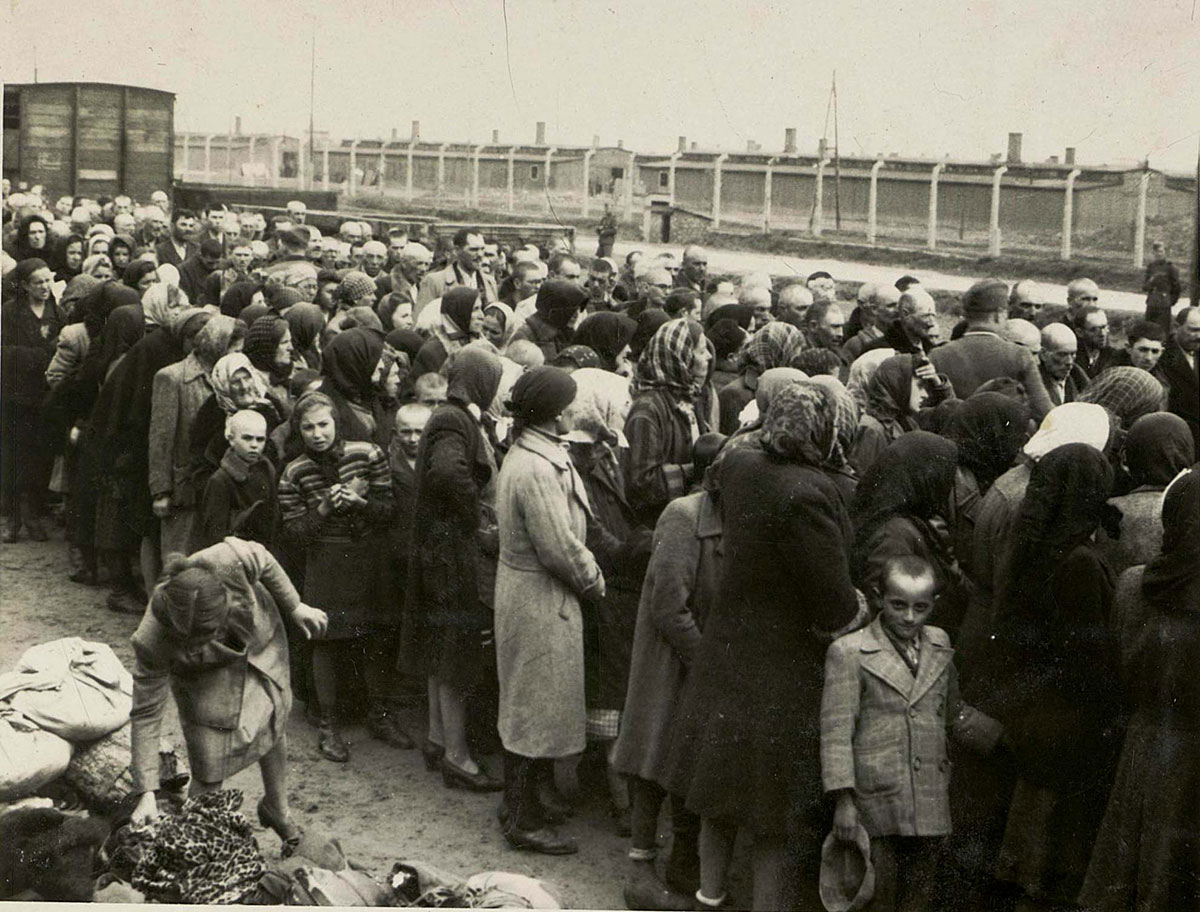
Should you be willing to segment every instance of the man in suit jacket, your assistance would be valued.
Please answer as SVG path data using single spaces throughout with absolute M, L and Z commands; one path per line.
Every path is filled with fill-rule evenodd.
M 999 333 L 1007 323 L 1008 287 L 1004 282 L 994 279 L 985 279 L 974 284 L 964 295 L 963 306 L 969 328 L 961 338 L 931 351 L 928 357 L 939 373 L 948 378 L 958 398 L 966 399 L 981 385 L 992 379 L 1006 377 L 1023 383 L 1034 418 L 1039 422 L 1052 406 L 1034 357 L 1029 350 L 1002 337 Z
M 455 258 L 444 270 L 429 273 L 421 281 L 418 298 L 418 305 L 421 310 L 432 300 L 442 297 L 447 288 L 459 285 L 465 285 L 477 289 L 484 304 L 498 301 L 498 291 L 495 278 L 481 269 L 485 243 L 482 232 L 478 229 L 463 228 L 456 232 L 453 238 Z
M 1078 343 L 1075 333 L 1065 324 L 1056 322 L 1048 324 L 1041 330 L 1041 350 L 1039 354 L 1039 371 L 1051 402 L 1055 406 L 1074 401 L 1086 387 L 1089 381 L 1087 374 L 1075 362 Z
M 1169 385 L 1168 410 L 1184 419 L 1190 427 L 1199 453 L 1200 449 L 1200 307 L 1192 306 L 1182 310 L 1176 315 L 1174 336 L 1168 343 L 1158 364 L 1159 369 Z
M 198 252 L 199 244 L 194 239 L 199 227 L 199 221 L 194 213 L 187 209 L 178 209 L 171 216 L 171 235 L 154 246 L 159 265 L 170 264 L 180 268 L 184 261 Z

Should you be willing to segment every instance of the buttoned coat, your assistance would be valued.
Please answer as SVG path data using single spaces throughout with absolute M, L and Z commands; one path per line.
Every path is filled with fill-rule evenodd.
M 498 729 L 505 749 L 528 758 L 558 758 L 584 750 L 586 719 L 581 598 L 604 594 L 604 582 L 600 569 L 585 543 L 589 509 L 585 489 L 565 447 L 532 429 L 525 430 L 510 450 L 498 475 L 496 503 L 500 538 L 500 553 L 495 592 L 495 635 L 499 689 Z
M 152 496 L 170 495 L 172 506 L 187 508 L 196 506 L 200 492 L 196 490 L 191 475 L 191 429 L 200 408 L 212 394 L 207 372 L 195 355 L 191 354 L 181 361 L 163 368 L 155 374 L 152 389 L 149 442 L 149 485 Z
M 1001 337 L 995 332 L 969 330 L 963 337 L 930 351 L 929 358 L 939 373 L 947 377 L 959 399 L 966 399 L 981 385 L 992 379 L 1007 377 L 1022 382 L 1034 417 L 1038 422 L 1053 407 L 1034 357 L 1027 349 Z
M 710 494 L 702 491 L 671 501 L 663 512 L 655 529 L 652 550 L 639 605 L 633 641 L 629 686 L 612 764 L 617 771 L 666 786 L 671 729 L 677 703 L 701 639 L 701 631 L 720 582 L 722 526 L 718 507 Z
M 230 537 L 192 556 L 219 577 L 246 641 L 234 647 L 213 642 L 194 655 L 182 655 L 154 614 L 148 608 L 131 640 L 136 660 L 131 721 L 132 756 L 131 771 L 136 791 L 155 790 L 159 784 L 159 734 L 165 713 L 168 690 L 173 692 L 193 774 L 202 782 L 220 782 L 264 756 L 285 732 L 292 700 L 289 672 L 288 643 L 281 615 L 290 615 L 302 601 L 283 569 L 262 544 Z
M 878 616 L 868 627 L 837 639 L 827 651 L 821 709 L 821 770 L 825 792 L 852 789 L 860 821 L 870 836 L 941 836 L 951 833 L 949 794 L 951 766 L 947 750 L 948 721 L 958 709 L 957 683 L 949 637 L 941 628 L 926 626 L 921 630 L 920 657 L 915 677 L 883 630 Z
M 474 277 L 463 275 L 454 261 L 441 270 L 428 273 L 422 280 L 417 293 L 417 308 L 414 312 L 414 318 L 432 301 L 443 296 L 447 289 L 459 285 L 468 285 L 467 279 L 474 279 Z M 499 298 L 496 280 L 488 273 L 480 271 L 483 279 L 484 290 L 481 296 L 484 304 L 496 302 Z M 473 287 L 477 287 L 477 281 Z

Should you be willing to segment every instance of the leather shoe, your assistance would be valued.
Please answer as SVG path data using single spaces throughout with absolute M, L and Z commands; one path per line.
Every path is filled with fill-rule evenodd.
M 288 820 L 281 820 L 269 814 L 266 809 L 264 796 L 257 804 L 257 815 L 261 825 L 272 830 L 278 835 L 282 842 L 281 857 L 287 858 L 294 854 L 302 841 L 304 833 L 303 829 L 292 820 L 289 813 Z
M 567 821 L 567 815 L 552 811 L 544 806 L 542 809 L 542 816 L 547 826 L 559 826 Z M 498 820 L 503 827 L 507 827 L 511 815 L 506 803 L 502 800 L 497 809 L 496 814 Z
M 456 789 L 462 789 L 475 792 L 494 792 L 501 791 L 504 787 L 503 781 L 494 778 L 482 770 L 473 774 L 464 770 L 450 762 L 447 758 L 443 757 L 440 764 L 444 784 L 447 788 Z
M 693 909 L 695 903 L 693 896 L 675 891 L 655 879 L 643 878 L 627 883 L 622 893 L 627 909 L 652 910 L 667 910 L 667 912 L 686 912 Z
M 554 823 L 560 823 L 576 815 L 575 810 L 571 804 L 554 785 L 542 785 L 538 791 L 538 799 L 549 822 Z
M 523 830 L 515 828 L 505 828 L 504 837 L 512 848 L 550 855 L 566 855 L 578 853 L 578 846 L 574 839 L 560 836 L 556 831 L 548 827 L 535 830 Z
M 374 707 L 368 716 L 367 731 L 372 737 L 396 748 L 403 749 L 410 749 L 414 747 L 414 743 L 412 739 L 399 724 L 395 717 L 382 707 Z
M 326 721 L 319 729 L 318 751 L 327 759 L 339 763 L 347 763 L 350 758 L 349 748 L 342 737 L 340 732 Z
M 426 769 L 431 772 L 435 772 L 439 770 L 445 753 L 444 747 L 426 739 L 422 745 L 421 749 Z

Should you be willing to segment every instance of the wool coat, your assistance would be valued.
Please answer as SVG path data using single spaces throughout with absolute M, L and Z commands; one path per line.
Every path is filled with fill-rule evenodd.
M 819 468 L 781 460 L 755 447 L 731 450 L 718 468 L 724 552 L 721 580 L 680 705 L 670 752 L 670 792 L 686 796 L 687 807 L 697 814 L 743 825 L 758 835 L 783 837 L 791 810 L 820 804 L 819 718 L 822 666 L 827 636 L 853 622 L 859 607 L 850 576 L 848 556 L 852 539 L 850 521 L 837 487 Z
M 869 626 L 836 640 L 827 651 L 821 709 L 821 779 L 826 793 L 852 789 L 860 821 L 870 836 L 944 836 L 951 831 L 949 792 L 951 765 L 947 749 L 947 732 L 958 708 L 957 683 L 949 637 L 942 629 L 926 625 L 921 631 L 918 671 L 914 677 L 885 632 L 878 616 Z
M 170 496 L 171 515 L 163 520 L 161 527 L 163 553 L 176 552 L 187 554 L 194 548 L 195 512 L 202 490 L 197 490 L 191 471 L 191 430 L 200 408 L 212 393 L 207 371 L 193 353 L 183 360 L 162 369 L 154 375 L 150 415 L 149 448 L 149 489 L 152 497 Z
M 717 592 L 720 577 L 722 529 L 720 512 L 712 495 L 703 491 L 673 500 L 663 512 L 655 529 L 652 553 L 640 599 L 634 635 L 629 686 L 612 764 L 616 771 L 666 786 L 671 731 L 677 705 L 700 643 L 703 626 Z
M 692 425 L 671 393 L 658 389 L 640 391 L 634 399 L 625 423 L 624 431 L 630 446 L 625 465 L 625 491 L 643 526 L 652 527 L 669 501 L 686 493 L 692 468 Z
M 91 345 L 91 339 L 84 324 L 80 322 L 65 325 L 59 334 L 54 355 L 45 371 L 46 382 L 52 388 L 77 372 L 82 365 Z
M 442 297 L 447 289 L 460 285 L 465 285 L 479 289 L 482 281 L 481 297 L 484 303 L 491 303 L 498 300 L 498 293 L 496 281 L 490 274 L 479 270 L 474 276 L 463 273 L 456 262 L 448 264 L 444 269 L 428 273 L 421 281 L 417 297 L 419 309 L 423 309 L 430 301 Z M 419 315 L 419 310 L 414 313 L 414 318 Z
M 1114 540 L 1102 527 L 1097 533 L 1096 546 L 1116 574 L 1122 574 L 1128 568 L 1148 562 L 1161 552 L 1163 534 L 1162 511 L 1163 487 L 1158 485 L 1143 485 L 1124 495 L 1112 498 L 1108 502 L 1121 512 L 1120 536 Z
M 565 447 L 532 429 L 525 430 L 507 454 L 497 482 L 497 509 L 501 547 L 495 593 L 495 637 L 500 700 L 497 727 L 506 750 L 527 758 L 559 758 L 583 751 L 586 721 L 581 598 L 594 599 L 604 595 L 604 579 L 594 557 L 584 544 L 590 512 L 584 487 Z
M 1189 366 L 1186 355 L 1176 339 L 1169 339 L 1158 365 L 1159 369 L 1168 382 L 1168 410 L 1185 420 L 1191 429 L 1197 453 L 1200 453 L 1200 352 L 1193 352 L 1193 363 Z
M 246 635 L 244 644 L 209 643 L 201 656 L 181 654 L 149 607 L 131 640 L 136 660 L 131 718 L 132 761 L 130 766 L 135 792 L 150 791 L 159 787 L 159 739 L 169 690 L 174 695 L 192 772 L 201 783 L 220 782 L 261 758 L 285 733 L 292 700 L 289 676 L 288 644 L 281 614 L 290 615 L 301 603 L 300 596 L 274 557 L 260 544 L 231 537 L 192 556 L 220 576 L 233 616 Z
M 932 350 L 928 357 L 939 373 L 947 377 L 953 386 L 957 398 L 966 399 L 982 384 L 992 379 L 1007 377 L 1023 383 L 1034 419 L 1040 422 L 1052 406 L 1033 355 L 1026 349 L 991 332 L 970 331 L 961 338 Z

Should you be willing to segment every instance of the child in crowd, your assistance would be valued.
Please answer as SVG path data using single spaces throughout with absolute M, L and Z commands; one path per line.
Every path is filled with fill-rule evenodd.
M 395 415 L 394 432 L 389 443 L 388 454 L 395 508 L 389 531 L 389 549 L 383 568 L 385 590 L 397 604 L 403 604 L 406 591 L 407 571 L 412 535 L 413 514 L 416 500 L 416 459 L 422 434 L 432 414 L 432 409 L 418 403 L 410 403 L 400 406 Z
M 448 386 L 446 378 L 437 373 L 426 373 L 417 378 L 414 384 L 413 397 L 418 404 L 425 406 L 431 410 L 446 402 Z
M 833 830 L 837 839 L 853 843 L 860 825 L 868 833 L 876 878 L 871 910 L 921 907 L 930 898 L 937 855 L 935 844 L 952 831 L 949 804 L 950 762 L 947 749 L 947 730 L 976 748 L 995 745 L 1000 736 L 999 725 L 961 702 L 949 636 L 927 622 L 935 606 L 937 582 L 932 566 L 922 556 L 906 555 L 889 559 L 874 597 L 876 616 L 871 625 L 835 640 L 827 652 L 821 715 L 821 759 L 824 790 L 837 798 Z
M 277 514 L 276 472 L 264 455 L 267 439 L 267 425 L 263 414 L 252 410 L 240 410 L 226 418 L 225 435 L 228 446 L 219 467 L 206 484 L 201 501 L 200 548 L 215 544 L 230 536 L 258 542 L 270 548 L 274 540 Z

